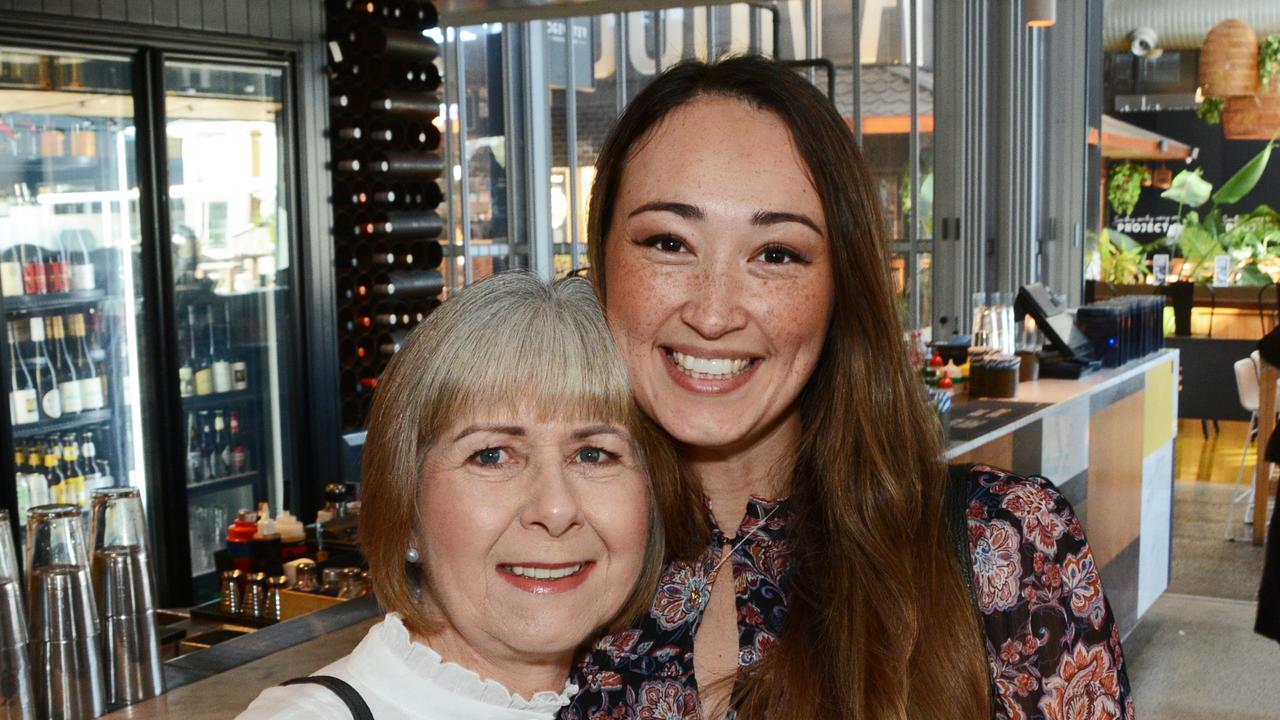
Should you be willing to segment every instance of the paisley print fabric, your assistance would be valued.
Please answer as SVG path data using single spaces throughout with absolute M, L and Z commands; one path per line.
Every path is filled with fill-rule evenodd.
M 1019 477 L 991 467 L 977 466 L 970 472 L 966 520 L 974 579 L 975 603 L 985 635 L 992 687 L 994 720 L 1133 720 L 1134 710 L 1118 634 L 1092 554 L 1075 512 L 1047 479 Z M 716 529 L 709 547 L 694 561 L 675 561 L 665 569 L 651 611 L 632 629 L 603 638 L 583 657 L 572 678 L 582 690 L 558 716 L 563 720 L 700 720 L 703 716 L 693 669 L 693 642 L 709 592 L 709 576 L 730 546 L 736 548 L 721 577 L 732 567 L 738 613 L 740 666 L 749 667 L 770 652 L 785 619 L 791 585 L 788 575 L 791 550 L 786 502 L 751 498 L 736 537 L 727 539 Z

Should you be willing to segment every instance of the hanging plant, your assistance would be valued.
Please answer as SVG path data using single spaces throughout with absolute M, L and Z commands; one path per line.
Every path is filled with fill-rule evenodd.
M 1211 126 L 1221 124 L 1223 111 L 1225 103 L 1225 99 L 1220 97 L 1205 97 L 1200 106 L 1196 109 L 1196 113 L 1206 124 Z
M 1112 167 L 1108 181 L 1107 194 L 1108 203 L 1115 214 L 1127 216 L 1131 214 L 1135 208 L 1141 192 L 1141 188 L 1144 181 L 1150 182 L 1150 170 L 1145 166 L 1130 162 L 1122 162 Z
M 1280 80 L 1280 34 L 1273 34 L 1267 36 L 1260 44 L 1258 63 L 1259 73 L 1260 89 L 1265 92 L 1269 90 L 1273 91 L 1277 89 L 1277 85 Z

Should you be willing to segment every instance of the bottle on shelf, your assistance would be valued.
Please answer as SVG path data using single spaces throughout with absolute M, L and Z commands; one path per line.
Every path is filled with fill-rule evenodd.
M 87 411 L 102 409 L 106 406 L 105 388 L 108 381 L 104 366 L 99 366 L 94 360 L 88 346 L 84 316 L 78 312 L 68 316 L 73 348 L 74 366 L 80 381 L 80 398 L 83 409 Z
M 15 484 L 17 513 L 20 523 L 24 521 L 28 510 L 32 506 L 29 474 L 26 470 L 26 454 L 21 446 L 16 446 L 15 451 Z
M 24 294 L 23 263 L 20 254 L 20 249 L 16 246 L 10 246 L 0 256 L 0 295 L 7 297 L 20 296 Z M 25 513 L 19 513 L 20 517 L 25 517 Z
M 371 154 L 368 161 L 368 167 L 373 173 L 391 176 L 414 176 L 434 179 L 441 176 L 443 169 L 443 160 L 439 154 L 431 153 L 389 152 Z
M 196 484 L 204 481 L 205 466 L 197 416 L 195 412 L 188 412 L 187 423 L 188 429 L 187 452 L 187 472 L 189 484 Z
M 17 338 L 13 322 L 8 322 L 7 329 L 10 357 L 10 371 L 11 377 L 10 406 L 12 423 L 16 425 L 31 424 L 39 421 L 40 417 L 38 390 L 25 361 L 20 357 Z M 25 513 L 19 516 L 25 518 Z
M 92 262 L 85 239 L 88 232 L 85 228 L 73 232 L 80 252 L 73 256 L 70 268 L 70 289 L 78 291 L 93 290 L 96 286 L 95 268 Z
M 197 352 L 195 339 L 197 326 L 195 309 L 194 305 L 188 305 L 188 318 L 190 327 L 194 391 L 196 396 L 203 396 L 211 394 L 214 390 L 213 379 L 212 357 Z
M 179 392 L 181 397 L 189 397 L 195 395 L 195 384 L 194 375 L 196 363 L 194 342 L 192 337 L 193 327 L 189 321 L 185 328 L 180 325 L 178 330 L 180 347 L 183 348 L 182 361 L 178 371 L 179 383 Z
M 217 393 L 231 392 L 233 383 L 232 378 L 231 362 L 226 353 L 230 348 L 218 349 L 216 340 L 215 325 L 212 305 L 206 305 L 207 322 L 209 338 L 213 391 Z M 229 313 L 226 318 L 227 322 L 227 339 L 230 340 Z
M 223 410 L 217 410 L 214 414 L 214 427 L 215 435 L 214 439 L 216 459 L 216 465 L 222 475 L 230 475 L 232 447 L 226 425 Z
M 76 414 L 83 411 L 80 379 L 76 373 L 74 361 L 66 345 L 63 317 L 59 315 L 54 315 L 47 318 L 51 327 L 52 351 L 54 358 L 54 373 L 58 383 L 63 414 Z
M 236 391 L 248 390 L 249 385 L 247 361 L 241 356 L 233 352 L 230 315 L 230 309 L 228 305 L 224 305 L 224 325 L 226 329 L 226 341 L 225 350 L 230 367 L 231 390 Z
M 64 478 L 66 502 L 87 507 L 88 498 L 85 489 L 85 480 L 84 473 L 78 461 L 78 447 L 75 441 L 75 435 L 71 433 L 63 436 L 61 449 L 63 461 L 62 468 Z
M 393 119 L 387 119 L 373 127 L 369 134 L 370 139 L 380 147 L 410 151 L 434 151 L 438 149 L 442 138 L 439 130 L 429 122 L 399 122 Z
M 379 297 L 412 300 L 438 296 L 445 286 L 442 275 L 436 270 L 397 271 L 377 274 L 372 285 L 374 294 Z
M 60 242 L 53 248 L 46 252 L 44 266 L 46 287 L 49 293 L 60 293 L 67 292 L 70 288 L 70 269 L 65 257 L 65 251 Z
M 217 466 L 217 456 L 211 419 L 209 411 L 199 411 L 199 419 L 201 428 L 200 439 L 200 451 L 203 468 L 202 473 L 203 480 L 213 480 L 222 476 L 220 470 Z
M 86 491 L 90 496 L 95 491 L 110 486 L 103 483 L 103 475 L 98 464 L 94 434 L 87 430 L 80 435 L 80 458 L 83 471 Z
M 62 417 L 63 413 L 60 392 L 45 346 L 45 336 L 44 317 L 31 317 L 29 321 L 29 335 L 31 350 L 29 362 L 40 403 L 41 419 L 54 420 Z
M 419 62 L 431 62 L 439 55 L 439 47 L 433 39 L 426 37 L 419 32 L 403 29 L 384 27 L 374 27 L 361 31 L 352 31 L 347 37 L 362 55 L 378 54 L 387 59 L 401 59 Z
M 44 463 L 44 471 L 48 486 L 51 500 L 55 503 L 67 503 L 65 477 L 60 468 L 61 462 L 57 447 L 50 441 L 46 440 L 43 451 Z
M 37 506 L 52 503 L 48 479 L 42 468 L 43 462 L 41 447 L 38 442 L 32 441 L 27 448 L 27 455 L 26 470 L 29 490 L 32 506 Z M 25 522 L 25 514 L 22 521 Z
M 22 265 L 23 283 L 24 293 L 29 295 L 44 294 L 48 292 L 45 271 L 42 254 L 39 248 L 28 244 L 23 244 L 18 247 L 20 261 Z
M 420 120 L 431 121 L 439 115 L 440 105 L 440 100 L 438 95 L 434 93 L 386 91 L 370 102 L 370 108 L 376 112 L 384 112 L 396 117 L 408 120 Z
M 443 222 L 440 216 L 433 211 L 421 212 L 392 211 L 375 215 L 364 227 L 364 233 L 376 237 L 410 237 L 433 238 L 438 237 L 443 229 Z
M 229 420 L 230 442 L 231 449 L 230 456 L 230 471 L 234 474 L 240 474 L 248 471 L 249 467 L 248 449 L 245 443 L 245 437 L 241 430 L 238 413 L 234 411 L 229 411 Z

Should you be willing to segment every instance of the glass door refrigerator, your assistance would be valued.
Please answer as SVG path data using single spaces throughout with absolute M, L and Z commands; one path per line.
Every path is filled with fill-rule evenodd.
M 301 377 L 295 350 L 301 334 L 296 296 L 293 166 L 287 63 L 230 63 L 165 55 L 152 50 L 97 54 L 0 45 L 0 311 L 5 322 L 0 338 L 0 380 L 11 402 L 0 436 L 13 482 L 0 482 L 0 505 L 13 509 L 19 526 L 33 505 L 64 501 L 85 507 L 97 487 L 129 485 L 141 488 L 152 528 L 163 601 L 171 605 L 198 603 L 218 594 L 214 557 L 236 515 L 266 501 L 274 514 L 294 500 Z
M 292 476 L 293 412 L 295 317 L 290 231 L 288 154 L 289 132 L 285 65 L 246 65 L 174 58 L 163 62 L 164 178 L 168 200 L 160 227 L 172 238 L 169 248 L 173 285 L 168 290 L 178 345 L 178 393 L 181 400 L 190 567 L 196 602 L 218 593 L 214 552 L 225 546 L 226 529 L 239 512 L 266 502 L 272 515 L 278 514 L 285 494 L 284 479 Z
M 141 322 L 143 285 L 140 281 L 137 174 L 133 162 L 135 144 L 132 60 L 127 56 L 56 53 L 0 46 L 0 304 L 4 321 L 3 379 L 9 400 L 6 445 L 13 458 L 12 482 L 3 483 L 21 544 L 28 507 L 51 503 L 72 503 L 87 511 L 91 493 L 102 486 L 131 485 L 148 492 L 142 417 L 146 407 L 137 380 L 150 374 Z

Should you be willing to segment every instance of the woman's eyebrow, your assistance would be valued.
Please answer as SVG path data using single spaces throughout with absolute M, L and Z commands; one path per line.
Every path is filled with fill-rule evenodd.
M 598 424 L 577 429 L 573 432 L 571 437 L 576 440 L 600 434 L 612 434 L 621 437 L 625 434 L 621 429 L 613 425 L 605 424 Z
M 690 204 L 671 201 L 652 201 L 639 206 L 627 216 L 632 217 L 645 212 L 668 212 L 687 220 L 701 220 L 705 219 L 705 214 L 701 208 Z
M 480 432 L 489 432 L 520 437 L 524 436 L 526 432 L 524 428 L 520 426 L 489 424 L 478 424 L 468 426 L 458 433 L 453 439 L 454 443 L 459 440 L 468 435 Z
M 822 236 L 822 232 L 815 221 L 803 214 L 779 211 L 762 211 L 755 212 L 752 218 L 752 224 L 758 226 L 767 226 L 790 222 L 798 223 L 811 229 L 816 233 Z

